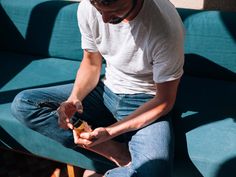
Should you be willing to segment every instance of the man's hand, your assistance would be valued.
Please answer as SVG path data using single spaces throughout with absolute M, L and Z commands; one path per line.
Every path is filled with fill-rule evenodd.
M 67 128 L 73 129 L 73 126 L 71 122 L 70 123 L 70 119 L 76 112 L 81 113 L 83 112 L 83 108 L 82 104 L 80 100 L 75 100 L 77 101 L 67 101 L 63 102 L 57 110 L 58 116 L 59 114 L 58 122 L 60 127 L 64 129 L 69 129 Z
M 107 129 L 103 127 L 99 127 L 90 132 L 83 132 L 78 135 L 76 132 L 76 131 L 73 130 L 74 139 L 74 143 L 85 148 L 88 147 L 88 148 L 96 145 L 108 140 L 112 138 Z

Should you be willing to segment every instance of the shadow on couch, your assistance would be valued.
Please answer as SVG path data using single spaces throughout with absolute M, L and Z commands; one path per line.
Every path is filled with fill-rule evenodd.
M 183 77 L 180 85 L 176 103 L 175 108 L 175 126 L 176 138 L 178 153 L 176 153 L 177 158 L 184 158 L 188 163 L 191 167 L 191 161 L 189 155 L 189 150 L 187 146 L 187 139 L 186 134 L 191 131 L 195 129 L 204 125 L 230 118 L 234 120 L 235 125 L 236 127 L 236 113 L 235 109 L 236 101 L 235 102 L 236 94 L 236 83 L 235 85 L 236 77 L 236 73 L 225 68 L 201 56 L 194 54 L 186 54 L 185 73 Z M 235 167 L 231 165 L 235 162 L 235 159 L 224 165 L 219 173 L 219 177 L 221 177 L 221 174 L 225 174 L 226 166 L 232 170 Z M 191 114 L 183 116 L 187 111 L 194 112 Z M 198 170 L 194 167 L 192 167 L 196 174 Z M 180 155 L 177 154 L 181 151 Z M 224 146 L 223 144 L 220 146 Z
M 224 25 L 234 40 L 235 43 L 236 41 L 236 27 L 235 23 L 236 25 L 235 20 L 233 23 L 232 19 L 236 19 L 236 13 L 234 12 L 230 13 L 229 11 L 229 13 L 225 13 L 221 12 L 220 15 L 221 18 L 223 23 L 224 23 Z
M 223 163 L 218 171 L 216 175 L 216 177 L 235 177 L 236 175 L 236 168 L 231 168 L 234 167 L 235 167 L 236 163 L 236 157 L 234 158 L 232 158 Z
M 17 44 L 15 45 L 24 46 L 25 44 L 25 40 L 18 30 L 17 29 L 12 21 L 6 13 L 0 3 L 0 16 L 1 26 L 5 26 L 0 28 L 0 34 L 1 38 L 0 45 L 0 50 L 4 51 L 8 51 L 12 49 L 9 48 L 10 42 L 8 41 L 15 41 L 13 42 Z M 21 60 L 17 62 L 15 59 L 9 60 L 4 59 L 5 55 L 1 56 L 0 57 L 0 65 L 2 66 L 0 72 L 1 77 L 0 78 L 0 89 L 20 71 L 26 66 L 28 65 L 30 61 L 26 59 L 27 60 Z
M 27 49 L 28 47 L 29 52 L 34 52 L 32 53 L 46 56 L 50 56 L 49 50 L 51 39 L 55 24 L 56 20 L 61 9 L 62 9 L 66 6 L 77 3 L 79 2 L 65 1 L 46 1 L 41 3 L 34 7 L 31 13 L 29 23 L 27 30 L 26 39 Z
M 26 153 L 28 152 L 30 152 L 26 149 L 20 144 L 9 134 L 0 126 L 0 132 L 1 138 L 0 143 L 0 147 L 5 147 L 3 148 L 10 149 L 8 148 L 18 150 Z M 11 147 L 8 146 L 10 145 Z
M 37 4 L 36 0 L 34 3 L 25 6 L 21 8 L 27 7 L 27 10 L 22 10 L 25 14 L 25 16 L 29 16 L 28 22 L 26 17 L 24 17 L 24 21 L 18 22 L 12 13 L 12 9 L 9 10 L 7 4 L 5 9 L 3 8 L 4 4 L 0 4 L 0 16 L 1 26 L 4 26 L 4 28 L 0 28 L 0 34 L 1 38 L 0 45 L 0 65 L 3 66 L 0 71 L 0 75 L 4 77 L 0 77 L 0 90 L 3 89 L 0 93 L 0 104 L 11 102 L 17 93 L 25 89 L 34 88 L 34 87 L 23 88 L 19 89 L 11 90 L 3 90 L 4 86 L 9 82 L 19 73 L 33 61 L 36 60 L 41 60 L 50 56 L 49 50 L 50 46 L 51 38 L 53 31 L 53 27 L 55 23 L 57 16 L 61 9 L 69 5 L 77 2 L 61 1 L 47 1 Z M 64 84 L 73 82 L 73 80 L 69 80 L 62 82 L 56 82 L 52 84 L 38 85 L 37 87 L 57 85 L 60 84 Z M 25 36 L 22 34 L 25 27 L 26 29 Z M 21 86 L 17 86 L 18 88 Z

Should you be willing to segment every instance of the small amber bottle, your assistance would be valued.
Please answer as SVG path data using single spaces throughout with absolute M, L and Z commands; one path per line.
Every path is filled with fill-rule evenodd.
M 87 122 L 80 119 L 78 119 L 74 124 L 74 130 L 78 133 L 76 134 L 80 134 L 82 132 L 91 132 L 92 130 L 90 126 L 89 126 Z

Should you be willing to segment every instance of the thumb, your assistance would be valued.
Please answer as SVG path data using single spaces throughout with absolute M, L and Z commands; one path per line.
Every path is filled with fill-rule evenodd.
M 81 132 L 80 135 L 81 138 L 86 139 L 90 139 L 91 137 L 91 133 L 87 132 Z
M 80 137 L 88 140 L 93 140 L 91 141 L 96 140 L 98 139 L 94 133 L 92 132 L 82 132 L 80 135 Z
M 79 101 L 78 100 L 75 104 L 75 105 L 77 112 L 82 113 L 83 113 L 83 107 L 81 102 Z

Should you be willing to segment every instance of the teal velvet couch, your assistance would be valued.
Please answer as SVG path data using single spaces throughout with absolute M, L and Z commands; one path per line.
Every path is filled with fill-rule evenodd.
M 176 103 L 174 109 L 175 141 L 175 152 L 174 177 L 236 177 L 236 171 L 236 45 L 236 12 L 207 11 L 178 9 L 185 26 L 186 33 L 185 46 L 185 73 L 181 81 Z M 63 84 L 73 82 L 77 69 L 80 64 L 82 57 L 80 34 L 77 24 L 76 13 L 79 2 L 39 0 L 0 0 L 0 122 L 0 147 L 38 156 L 83 168 L 103 172 L 116 166 L 104 158 L 93 153 L 82 150 L 78 152 L 64 147 L 58 143 L 31 130 L 20 124 L 11 114 L 10 106 L 15 95 L 25 89 Z M 104 73 L 104 62 L 101 77 Z

